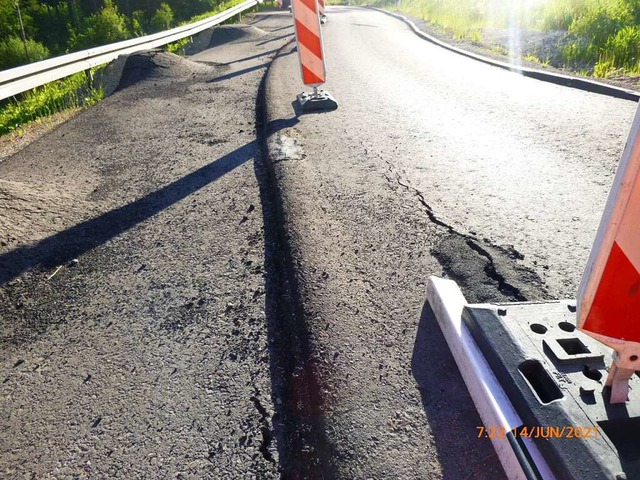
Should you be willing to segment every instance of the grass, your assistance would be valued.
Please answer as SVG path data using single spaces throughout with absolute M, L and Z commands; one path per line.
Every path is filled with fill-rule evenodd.
M 190 37 L 187 37 L 172 43 L 165 45 L 164 49 L 168 52 L 180 55 L 183 55 L 185 51 L 185 48 L 191 41 Z
M 544 61 L 534 55 L 526 55 L 522 58 L 526 61 L 539 64 L 543 66 L 548 66 L 549 62 L 546 60 Z
M 90 78 L 83 72 L 52 82 L 24 93 L 17 99 L 7 100 L 0 111 L 0 136 L 20 129 L 39 118 L 48 116 L 67 109 L 87 107 L 94 104 L 104 97 L 104 91 L 100 88 L 93 88 Z M 97 68 L 91 71 L 96 73 Z

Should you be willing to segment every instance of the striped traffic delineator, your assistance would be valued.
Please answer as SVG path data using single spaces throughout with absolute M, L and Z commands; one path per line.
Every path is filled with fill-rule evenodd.
M 297 97 L 303 111 L 332 110 L 337 108 L 337 103 L 329 93 L 317 88 L 326 82 L 326 72 L 322 34 L 320 23 L 318 0 L 292 0 L 294 23 L 298 54 L 300 63 L 302 80 L 305 85 L 313 87 L 313 93 L 302 93 Z
M 628 380 L 635 371 L 640 369 L 640 241 L 640 152 L 640 106 L 634 120 L 614 181 L 591 253 L 578 291 L 578 328 L 616 351 L 606 383 L 611 389 L 611 403 L 622 403 L 626 401 L 628 392 Z

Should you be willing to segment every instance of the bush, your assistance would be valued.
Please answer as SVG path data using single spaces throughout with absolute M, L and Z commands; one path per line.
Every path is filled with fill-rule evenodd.
M 583 15 L 573 21 L 569 29 L 570 33 L 589 40 L 589 52 L 595 59 L 607 43 L 610 36 L 614 35 L 625 25 L 631 21 L 626 9 L 619 8 L 619 3 L 613 3 L 602 4 L 593 2 Z
M 154 31 L 160 31 L 169 29 L 174 17 L 173 12 L 168 4 L 163 2 L 157 10 L 153 16 L 151 20 L 151 25 Z
M 6 69 L 29 63 L 29 61 L 33 62 L 42 60 L 49 57 L 49 50 L 43 44 L 27 38 L 27 47 L 29 58 L 27 59 L 24 45 L 22 39 L 16 36 L 11 36 L 0 42 L 0 70 Z
M 140 10 L 137 10 L 132 13 L 131 24 L 131 30 L 134 35 L 139 37 L 145 35 L 146 26 L 146 22 L 145 18 L 144 11 Z
M 553 30 L 559 30 L 568 31 L 573 21 L 584 13 L 586 6 L 584 0 L 553 0 L 555 1 L 542 3 L 535 8 L 532 18 L 537 19 L 537 27 L 544 31 Z
M 165 45 L 165 50 L 168 52 L 180 55 L 185 55 L 185 47 L 191 42 L 190 37 L 187 37 L 172 43 Z
M 562 52 L 567 66 L 593 67 L 594 75 L 602 78 L 625 72 L 634 73 L 640 68 L 640 26 L 636 23 L 640 15 L 640 0 L 590 0 L 585 3 L 583 11 L 575 17 L 569 28 L 569 32 L 573 35 L 574 41 L 563 48 Z

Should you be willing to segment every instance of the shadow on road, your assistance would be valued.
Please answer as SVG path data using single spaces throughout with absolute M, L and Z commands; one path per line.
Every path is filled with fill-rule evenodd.
M 338 477 L 331 462 L 333 447 L 327 437 L 323 408 L 323 387 L 316 363 L 311 355 L 310 336 L 304 318 L 304 312 L 286 234 L 282 222 L 282 197 L 276 181 L 273 166 L 268 157 L 267 136 L 293 126 L 299 122 L 297 117 L 273 120 L 267 123 L 264 113 L 265 99 L 265 80 L 263 79 L 256 104 L 258 130 L 261 134 L 262 157 L 254 162 L 255 175 L 259 185 L 264 226 L 265 288 L 265 305 L 269 342 L 269 356 L 274 410 L 273 426 L 280 462 L 282 479 L 332 480 Z
M 248 73 L 265 68 L 269 67 L 271 60 L 264 63 L 231 72 L 227 74 L 216 77 L 208 81 L 208 83 L 216 83 L 239 76 Z M 264 56 L 274 51 L 269 51 L 253 57 L 249 57 L 224 65 L 229 65 L 254 58 Z M 291 54 L 295 49 L 285 54 L 280 55 L 285 56 Z
M 424 303 L 415 341 L 412 359 L 412 372 L 420 391 L 423 407 L 432 432 L 439 459 L 442 466 L 444 480 L 474 479 L 478 480 L 488 478 L 499 480 L 506 478 L 490 440 L 477 438 L 477 427 L 482 425 L 481 421 L 440 328 L 428 302 Z
M 289 128 L 294 126 L 300 122 L 297 116 L 295 116 L 287 119 L 281 119 L 270 121 L 268 127 L 268 131 L 273 134 L 283 129 Z
M 31 246 L 21 247 L 0 255 L 0 286 L 33 267 L 41 266 L 47 269 L 66 263 L 88 251 L 94 249 L 181 200 L 218 179 L 242 164 L 254 158 L 259 150 L 257 142 L 253 141 L 168 185 L 133 202 L 105 213 L 95 218 L 88 220 L 42 240 Z
M 293 23 L 290 25 L 288 25 L 271 30 L 269 30 L 269 33 L 273 33 L 281 30 L 288 29 L 292 29 L 291 35 L 292 34 L 293 36 Z
M 230 73 L 216 77 L 208 81 L 207 83 L 217 83 L 229 79 L 251 72 L 265 68 L 269 67 L 269 63 L 261 63 L 261 64 L 239 70 L 234 71 Z
M 293 32 L 287 34 L 272 38 L 256 44 L 256 46 L 261 46 L 266 44 L 272 42 L 289 38 L 292 38 L 293 34 Z
M 280 49 L 274 49 L 266 51 L 253 55 L 249 56 L 223 64 L 226 65 L 231 65 L 241 63 L 250 60 L 267 56 L 271 55 L 277 52 Z

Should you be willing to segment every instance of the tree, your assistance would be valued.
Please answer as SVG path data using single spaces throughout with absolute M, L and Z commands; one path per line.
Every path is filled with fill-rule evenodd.
M 56 54 L 63 53 L 66 49 L 68 37 L 68 32 L 67 23 L 71 23 L 72 19 L 67 16 L 67 9 L 65 4 L 57 0 L 41 0 L 37 1 L 29 0 L 21 0 L 20 4 L 25 6 L 22 10 L 24 14 L 30 16 L 35 27 L 27 31 L 27 36 L 45 45 L 51 53 Z
M 96 13 L 84 20 L 84 30 L 76 36 L 71 38 L 69 46 L 73 49 L 80 49 L 117 42 L 129 38 L 129 32 L 126 25 L 126 17 L 120 13 L 111 0 L 105 0 L 103 8 Z
M 160 6 L 156 11 L 151 20 L 151 25 L 154 31 L 160 31 L 169 29 L 174 17 L 173 12 L 171 8 L 168 4 L 163 2 Z
M 18 11 L 16 7 L 16 0 L 0 0 L 0 39 L 5 39 L 11 35 L 21 35 L 21 31 L 20 20 L 18 15 Z M 34 31 L 33 20 L 29 14 L 23 9 L 21 4 L 22 13 L 22 20 L 27 36 L 31 36 Z
M 134 35 L 139 36 L 144 35 L 146 27 L 146 23 L 144 11 L 140 10 L 137 10 L 132 13 L 131 24 L 131 30 Z

